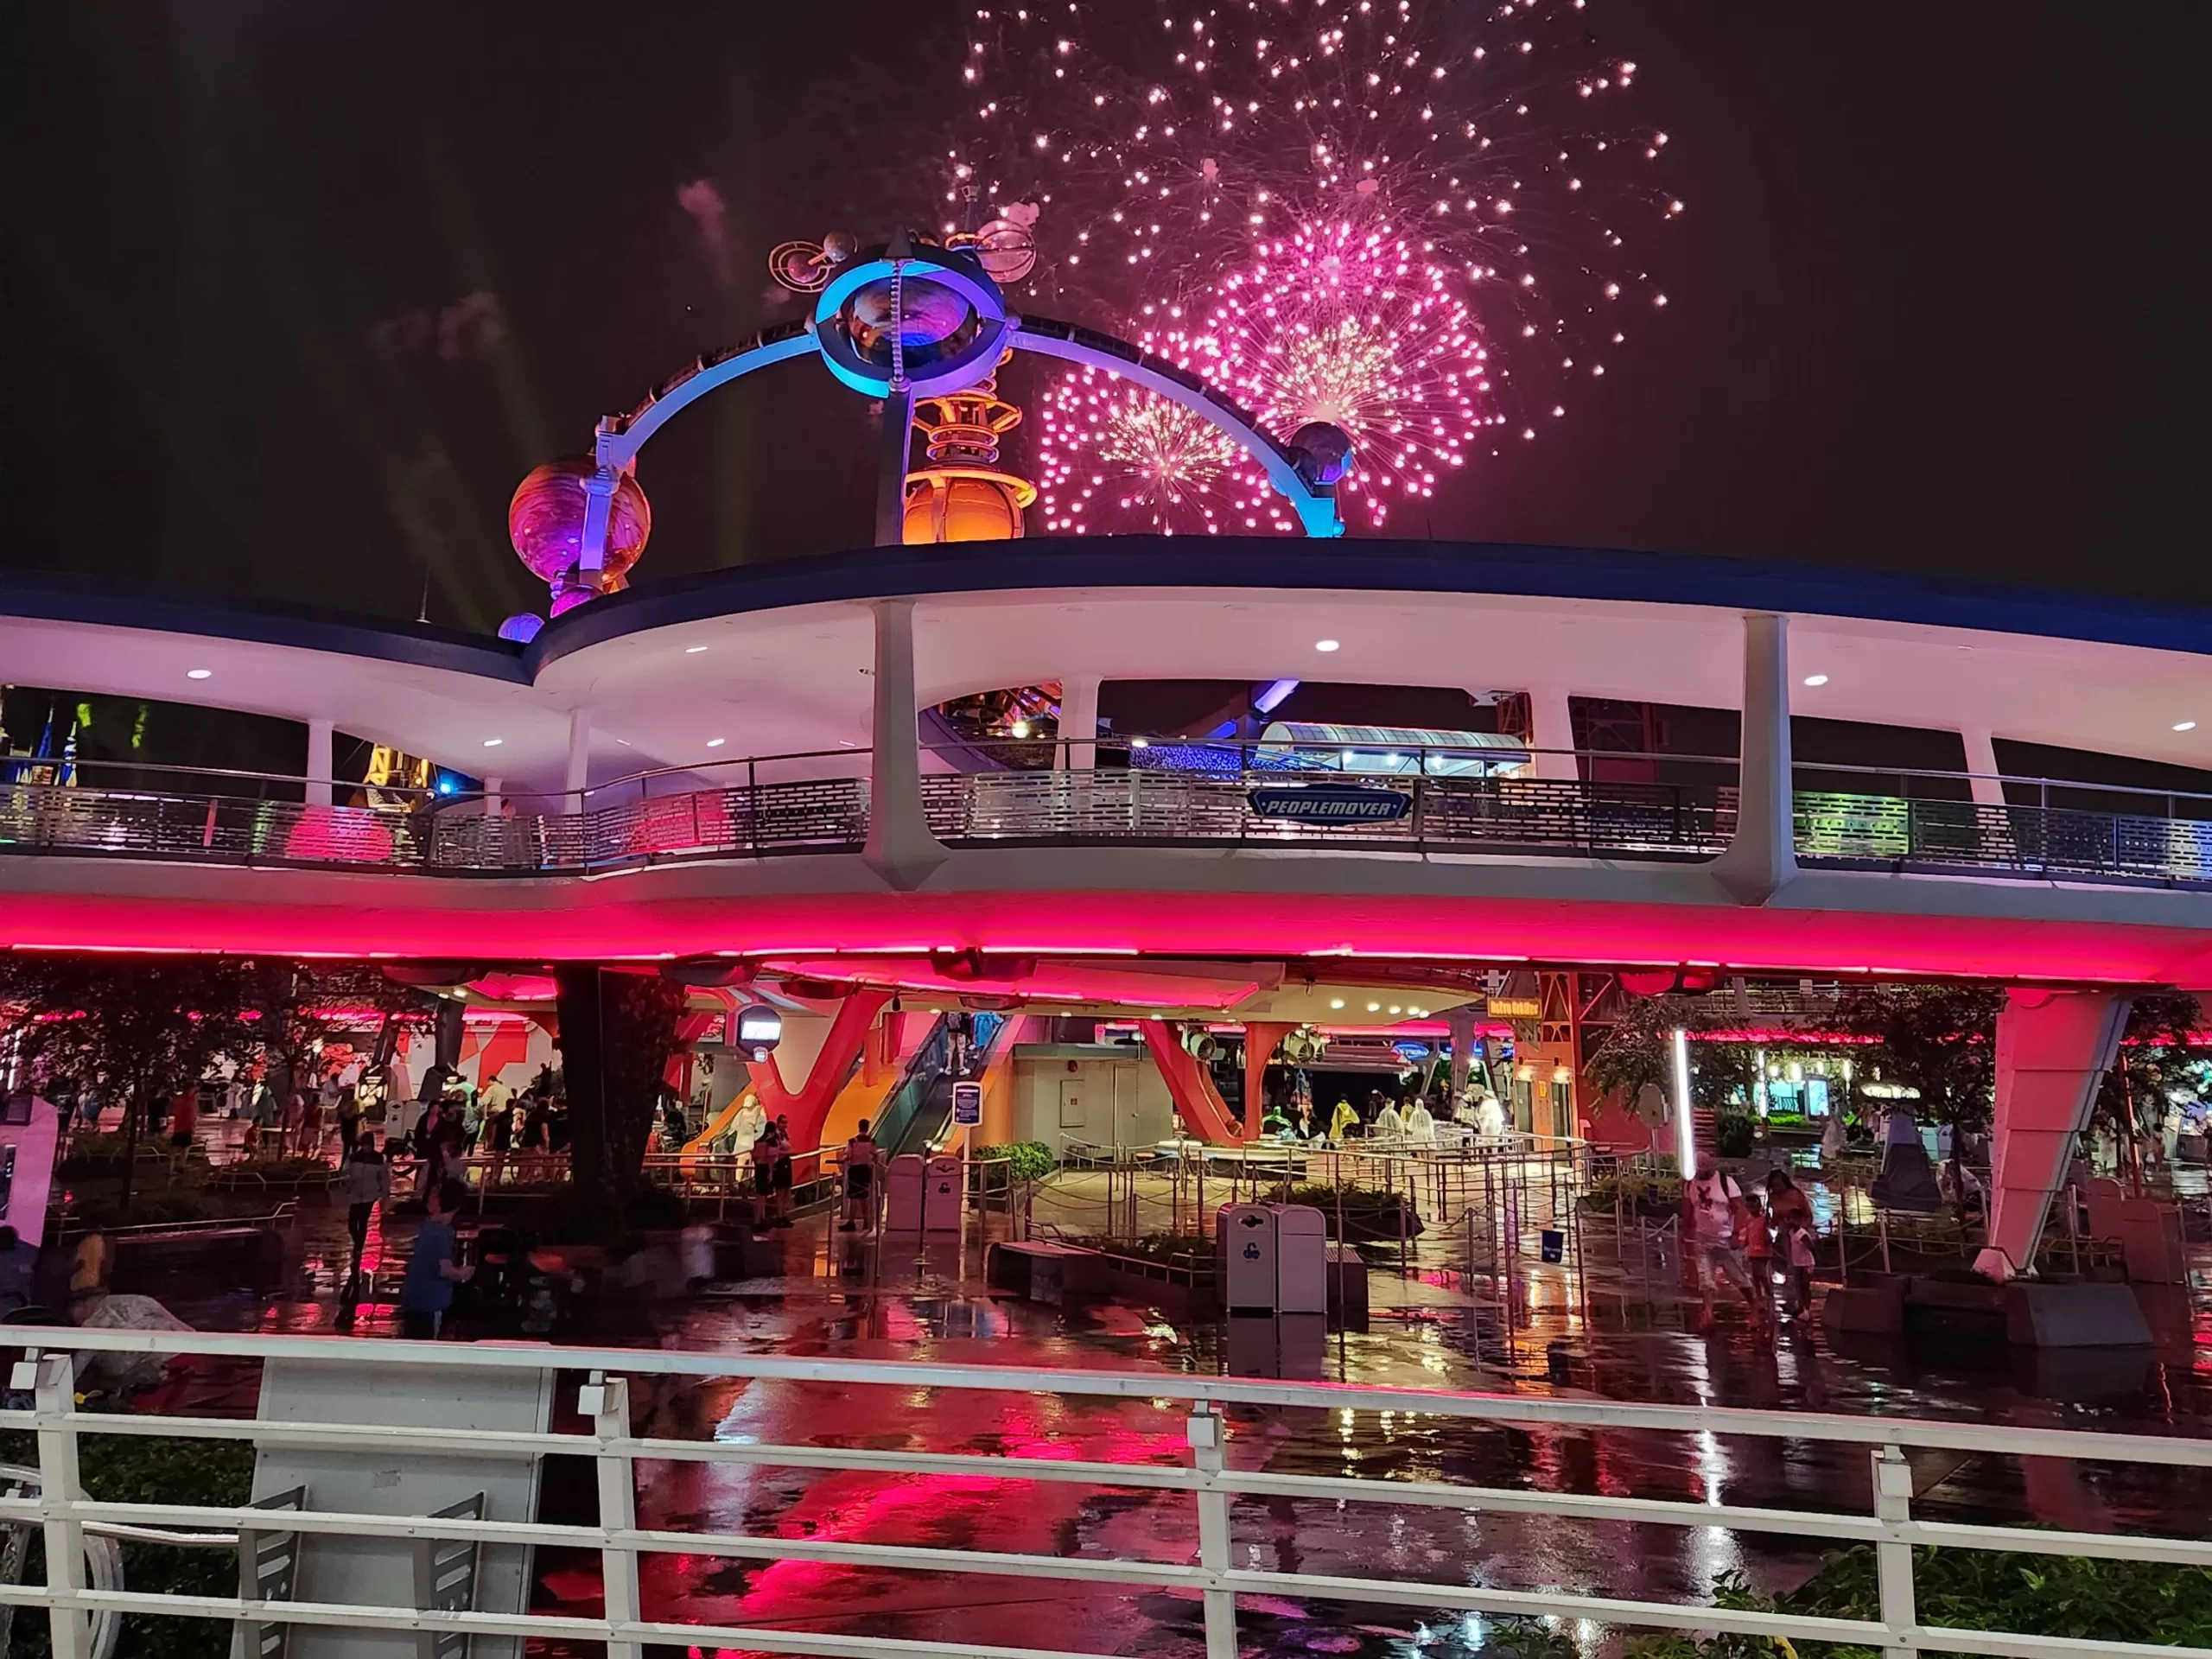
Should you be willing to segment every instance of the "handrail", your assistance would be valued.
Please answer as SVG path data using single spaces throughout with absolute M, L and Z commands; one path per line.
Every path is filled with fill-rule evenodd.
M 46 1608 L 63 1637 L 81 1613 L 128 1611 L 378 1630 L 556 1637 L 632 1651 L 649 1643 L 944 1659 L 944 1642 L 683 1622 L 640 1601 L 640 1561 L 660 1554 L 1039 1580 L 1199 1592 L 1209 1653 L 1236 1653 L 1240 1596 L 1445 1609 L 1582 1621 L 1612 1630 L 1663 1629 L 1844 1642 L 1898 1654 L 1953 1651 L 2031 1659 L 2063 1652 L 2104 1659 L 2151 1659 L 2189 1649 L 1923 1624 L 1914 1613 L 1915 1549 L 1925 1546 L 2212 1567 L 2212 1542 L 2174 1536 L 1916 1519 L 1905 1448 L 2196 1468 L 2212 1467 L 2212 1440 L 1916 1420 L 1192 1376 L 1160 1370 L 1076 1370 L 719 1352 L 353 1340 L 327 1337 L 23 1328 L 35 1409 L 0 1411 L 0 1426 L 36 1431 L 38 1492 L 0 1499 L 0 1522 L 43 1527 L 50 1560 L 67 1560 L 93 1527 L 278 1529 L 307 1540 L 416 1539 L 579 1548 L 597 1556 L 604 1576 L 603 1615 L 425 1610 L 367 1600 L 340 1604 L 80 1588 L 73 1571 L 52 1569 L 45 1584 L 0 1586 L 0 1602 Z M 1872 1503 L 1863 1509 L 1732 1503 L 1717 1484 L 1695 1498 L 1255 1469 L 1240 1448 L 1274 1442 L 1224 1408 L 1305 1412 L 1351 1434 L 1357 1414 L 1680 1435 L 1707 1446 L 1719 1435 L 1859 1446 L 1872 1451 Z M 721 1533 L 640 1522 L 633 1512 L 640 1462 L 874 1473 L 905 1483 L 1003 1481 L 1149 1493 L 1149 1503 L 1192 1506 L 1193 1559 L 960 1548 L 838 1534 Z M 1669 1601 L 1601 1580 L 1588 1591 L 1505 1588 L 1405 1575 L 1389 1538 L 1407 1510 L 1713 1529 L 1873 1545 L 1880 1598 L 1872 1617 L 1849 1618 Z M 631 1429 L 629 1379 L 671 1375 L 896 1389 L 1122 1401 L 1132 1411 L 1180 1408 L 1188 1461 L 1161 1459 L 1154 1435 L 1084 1459 L 1015 1451 L 954 1452 L 640 1436 Z M 218 1440 L 425 1465 L 447 1454 L 518 1460 L 582 1453 L 596 1460 L 601 1506 L 595 1521 L 550 1522 L 526 1515 L 476 1519 L 344 1510 L 314 1502 L 279 1513 L 234 1505 L 93 1502 L 78 1478 L 78 1442 L 85 1434 Z M 399 1392 L 410 1368 L 589 1376 L 575 1401 L 587 1425 L 582 1434 L 378 1422 L 86 1413 L 75 1404 L 71 1355 L 87 1352 L 336 1361 Z M 1328 1575 L 1240 1563 L 1227 1523 L 1238 1497 L 1306 1501 L 1339 1511 L 1344 1564 Z M 1008 1659 L 1066 1659 L 1071 1649 L 960 1644 L 956 1650 Z M 1368 1570 L 1360 1551 L 1370 1539 L 1388 1566 Z
M 487 798 L 501 802 L 579 800 L 589 810 L 592 797 L 632 795 L 657 781 L 808 760 L 872 759 L 869 745 L 841 745 L 836 747 L 721 757 L 642 768 L 582 789 L 434 791 L 405 785 L 277 772 L 145 761 L 0 755 L 0 768 L 43 766 L 201 777 L 348 791 L 365 790 L 412 798 L 419 806 L 442 812 L 482 807 Z M 1971 784 L 1978 782 L 2055 790 L 2212 804 L 2212 792 L 2018 772 L 1976 771 L 1809 760 L 1794 757 L 1792 773 L 1832 773 Z M 921 741 L 917 746 L 923 753 L 959 756 L 981 746 L 1052 754 L 1058 770 L 1094 770 L 1070 766 L 1074 749 L 1124 754 L 1166 746 L 1225 750 L 1259 750 L 1261 741 L 1251 737 L 1214 738 L 1136 734 L 1103 734 L 1092 738 L 981 735 L 957 742 Z M 1586 748 L 1553 748 L 1526 745 L 1513 752 L 1531 757 L 1738 768 L 1738 755 Z M 1402 753 L 1463 757 L 1477 753 L 1461 745 L 1403 743 L 1391 746 Z M 1425 766 L 1413 773 L 1374 775 L 1429 776 Z
M 1377 853 L 1701 861 L 1719 854 L 1734 833 L 1738 794 L 1735 785 L 1291 771 L 1212 772 L 1141 767 L 924 774 L 919 792 L 930 830 L 951 847 L 1123 844 Z M 754 761 L 745 782 L 571 813 L 496 817 L 467 810 L 327 806 L 280 800 L 0 784 L 0 851 L 273 866 L 383 869 L 441 876 L 592 875 L 671 861 L 859 853 L 868 832 L 870 784 L 860 775 L 761 782 Z M 2111 880 L 2212 887 L 2212 818 L 2122 814 L 2095 808 L 1802 790 L 1795 794 L 1797 854 L 1805 863 L 2051 880 Z M 1371 819 L 1316 823 L 1274 817 L 1258 791 L 1347 781 L 1402 804 Z

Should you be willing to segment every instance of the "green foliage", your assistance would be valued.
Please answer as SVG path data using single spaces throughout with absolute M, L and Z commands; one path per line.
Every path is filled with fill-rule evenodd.
M 1863 1065 L 1919 1091 L 1919 1115 L 1923 1121 L 1978 1129 L 1988 1122 L 1993 1085 L 1996 1019 L 2005 1002 L 2000 989 L 1967 986 L 1883 984 L 1859 987 L 1844 997 L 1836 1020 L 1844 1032 L 1875 1040 Z
M 1010 1180 L 1016 1185 L 1025 1185 L 1042 1179 L 1057 1167 L 1057 1160 L 1048 1144 L 1034 1141 L 977 1147 L 969 1154 L 972 1160 L 1008 1160 Z
M 1756 1122 L 1751 1115 L 1738 1109 L 1721 1112 L 1716 1119 L 1714 1151 L 1718 1156 L 1726 1159 L 1742 1159 L 1751 1155 L 1756 1145 Z
M 229 1441 L 188 1441 L 86 1433 L 79 1440 L 81 1477 L 87 1497 L 100 1502 L 242 1505 L 250 1501 L 254 1452 L 251 1444 Z M 232 1598 L 238 1593 L 238 1569 L 236 1548 L 195 1548 L 125 1542 L 122 1550 L 124 1586 L 131 1591 Z M 223 1621 L 127 1615 L 116 1650 L 136 1659 L 227 1659 L 232 1630 Z M 25 1659 L 43 1659 L 50 1651 L 47 1619 L 35 1610 L 17 1609 L 10 1653 Z M 36 1467 L 35 1446 L 29 1434 L 0 1435 L 0 1460 Z M 26 1581 L 37 1582 L 44 1576 L 42 1549 L 35 1535 L 25 1570 Z
M 1632 998 L 1584 1069 L 1586 1080 L 1601 1094 L 1617 1094 L 1631 1108 L 1645 1086 L 1656 1086 L 1671 1100 L 1674 1091 L 1672 1040 L 1677 1028 L 1694 1033 L 1726 1029 L 1732 1010 L 1699 998 Z M 1755 1080 L 1755 1050 L 1745 1044 L 1706 1041 L 1691 1044 L 1691 1089 L 1695 1106 L 1719 1113 L 1748 1094 Z
M 1914 1549 L 1916 1613 L 1923 1624 L 1980 1630 L 2002 1630 L 2079 1641 L 2121 1642 L 2212 1648 L 2212 1568 L 2027 1554 L 1922 1548 Z M 1873 1547 L 1859 1545 L 1829 1556 L 1815 1577 L 1796 1592 L 1772 1599 L 1756 1596 L 1739 1575 L 1726 1573 L 1714 1580 L 1716 1606 L 1829 1618 L 1869 1619 L 1878 1618 L 1878 1580 Z M 1685 1633 L 1636 1637 L 1625 1645 L 1626 1659 L 1790 1659 L 1780 1644 L 1766 1637 L 1720 1635 L 1701 1640 Z M 1808 1642 L 1794 1644 L 1797 1659 L 1878 1659 L 1878 1649 Z

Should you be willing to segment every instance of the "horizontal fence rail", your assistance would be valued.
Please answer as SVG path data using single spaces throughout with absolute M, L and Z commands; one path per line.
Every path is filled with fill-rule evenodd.
M 241 775 L 237 795 L 32 781 L 0 782 L 0 853 L 88 855 L 233 865 L 385 870 L 453 877 L 590 874 L 671 861 L 860 851 L 868 833 L 870 784 L 865 776 L 762 778 L 763 769 L 866 767 L 864 752 L 843 750 L 652 773 L 520 810 L 518 801 L 387 796 L 380 805 L 333 805 L 262 798 L 260 774 Z M 1116 844 L 1457 855 L 1687 861 L 1714 857 L 1735 833 L 1738 791 L 1716 760 L 1656 757 L 1693 781 L 1284 770 L 1281 766 L 1206 770 L 1144 763 L 1145 749 L 1126 749 L 1084 769 L 1029 766 L 925 774 L 920 786 L 929 829 L 955 848 Z M 1802 789 L 1794 796 L 1797 855 L 1809 864 L 2047 880 L 2102 880 L 2212 887 L 2212 800 L 2036 780 L 2002 780 L 2009 804 L 1938 797 L 1934 790 L 1963 793 L 1973 780 L 1956 775 L 1866 772 L 1866 791 Z M 1373 816 L 1352 823 L 1284 818 L 1268 794 L 1317 786 L 1352 791 Z M 2062 804 L 2089 792 L 2144 806 L 2137 813 Z M 1836 778 L 1861 768 L 1801 767 L 1801 777 Z M 1617 758 L 1586 757 L 1588 770 L 1603 772 Z
M 34 1408 L 0 1411 L 0 1425 L 32 1433 L 36 1465 L 11 1471 L 16 1493 L 0 1499 L 0 1524 L 42 1531 L 48 1567 L 44 1583 L 0 1585 L 0 1602 L 44 1612 L 56 1656 L 101 1659 L 124 1611 L 270 1624 L 598 1642 L 624 1659 L 658 1642 L 809 1655 L 998 1655 L 1003 1659 L 1064 1659 L 1082 1649 L 1014 1647 L 685 1622 L 640 1600 L 639 1562 L 661 1554 L 1186 1592 L 1202 1599 L 1208 1659 L 1235 1659 L 1241 1596 L 1580 1620 L 1610 1629 L 1713 1631 L 1876 1647 L 1893 1655 L 1943 1651 L 2029 1658 L 2149 1659 L 2190 1649 L 1921 1624 L 1915 1611 L 1915 1547 L 2014 1552 L 2192 1567 L 2212 1567 L 2212 1541 L 1915 1519 L 1908 1450 L 2188 1468 L 2212 1468 L 2212 1440 L 1888 1419 L 1224 1378 L 1137 1370 L 1105 1372 L 715 1353 L 24 1328 L 11 1381 Z M 1379 1510 L 1385 1530 L 1413 1510 L 1700 1529 L 1875 1547 L 1881 1611 L 1872 1618 L 1828 1618 L 1617 1593 L 1624 1585 L 1529 1591 L 1430 1578 L 1262 1570 L 1236 1541 L 1237 1503 L 1306 1500 L 1343 1528 Z M 1272 1445 L 1266 1414 L 1301 1411 L 1355 1425 L 1360 1414 L 1455 1419 L 1479 1427 L 1551 1427 L 1859 1447 L 1872 1455 L 1872 1507 L 1783 1509 L 1700 1501 L 1419 1479 L 1306 1474 L 1243 1466 Z M 1147 1558 L 976 1549 L 761 1530 L 740 1534 L 640 1525 L 636 1514 L 640 1462 L 870 1472 L 911 1482 L 999 1480 L 1152 1493 L 1191 1508 L 1184 1538 Z M 629 1382 L 658 1376 L 828 1386 L 849 1421 L 865 1421 L 867 1389 L 1020 1394 L 1060 1402 L 1117 1400 L 1179 1421 L 1186 1459 L 1163 1461 L 1156 1435 L 1119 1459 L 640 1437 L 632 1429 Z M 434 1467 L 438 1460 L 589 1456 L 597 1465 L 598 1516 L 588 1523 L 443 1510 L 433 1515 L 334 1507 L 299 1488 L 252 1507 L 92 1501 L 76 1473 L 85 1435 L 245 1442 L 294 1453 L 376 1454 L 378 1468 Z M 606 1610 L 598 1615 L 294 1599 L 285 1595 L 165 1595 L 132 1590 L 115 1567 L 110 1541 L 156 1536 L 228 1548 L 270 1534 L 455 1547 L 569 1547 L 597 1554 Z M 333 1362 L 365 1389 L 415 1402 L 412 1423 L 87 1413 L 76 1403 L 72 1357 L 101 1353 Z M 425 1425 L 419 1403 L 435 1397 L 435 1376 L 423 1368 L 495 1370 L 577 1384 L 582 1434 Z

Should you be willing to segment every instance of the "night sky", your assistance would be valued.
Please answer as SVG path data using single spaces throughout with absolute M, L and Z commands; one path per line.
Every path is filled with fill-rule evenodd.
M 629 7 L 413 0 L 230 0 L 163 5 L 15 0 L 0 12 L 0 563 L 147 587 L 413 616 L 428 573 L 432 620 L 480 629 L 543 597 L 505 544 L 507 495 L 535 461 L 585 448 L 593 423 L 695 356 L 773 318 L 760 260 L 773 242 L 932 215 L 901 204 L 902 158 L 938 149 L 963 7 L 932 0 L 821 7 L 692 0 Z M 1640 95 L 1673 137 L 1662 178 L 1689 211 L 1636 245 L 1672 301 L 1569 421 L 1392 522 L 1401 534 L 1737 554 L 2212 602 L 2207 520 L 2203 68 L 2212 24 L 2204 0 L 2086 7 L 2023 0 L 1857 0 L 1850 5 L 1719 0 L 1592 0 L 1592 28 L 1643 69 Z M 648 448 L 640 468 L 657 518 L 639 581 L 855 545 L 868 535 L 868 411 L 815 365 L 798 364 L 706 402 Z M 704 178 L 726 207 L 719 263 L 677 192 Z

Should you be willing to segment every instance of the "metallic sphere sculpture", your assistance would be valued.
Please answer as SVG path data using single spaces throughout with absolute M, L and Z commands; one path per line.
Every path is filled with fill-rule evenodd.
M 584 563 L 584 541 L 592 486 L 601 479 L 601 470 L 591 457 L 569 457 L 540 465 L 525 477 L 511 499 L 508 518 L 511 543 L 524 566 L 552 588 L 555 614 L 570 607 L 561 601 L 569 592 L 583 596 L 620 589 L 652 534 L 650 502 L 633 475 L 624 472 L 614 476 L 609 501 L 604 555 L 596 578 L 578 568 Z
M 1318 487 L 1332 487 L 1342 481 L 1350 472 L 1354 447 L 1353 439 L 1344 429 L 1331 422 L 1315 421 L 1302 424 L 1290 437 L 1287 447 L 1293 453 L 1297 473 L 1307 484 Z
M 842 264 L 816 301 L 815 340 L 832 372 L 854 390 L 878 398 L 899 389 L 925 396 L 969 387 L 996 365 L 1009 328 L 1005 299 L 973 251 L 917 243 L 904 234 L 890 243 L 860 251 Z
M 877 494 L 878 543 L 1021 535 L 1020 512 L 1035 497 L 1031 484 L 995 469 L 998 424 L 983 415 L 999 404 L 990 377 L 1009 350 L 1028 352 L 1103 372 L 1174 404 L 1211 426 L 1249 456 L 1268 487 L 1287 500 L 1309 537 L 1341 536 L 1336 486 L 1349 475 L 1352 439 L 1332 422 L 1308 422 L 1288 443 L 1271 435 L 1217 386 L 1128 340 L 1047 318 L 1013 315 L 998 283 L 1026 271 L 1034 258 L 1033 209 L 1012 203 L 1002 219 L 941 244 L 908 232 L 865 249 L 842 232 L 777 247 L 769 269 L 785 289 L 815 295 L 810 320 L 772 325 L 742 344 L 698 359 L 652 391 L 634 409 L 601 420 L 592 455 L 547 462 L 524 478 L 509 505 L 510 540 L 525 566 L 548 582 L 553 617 L 624 587 L 651 534 L 651 505 L 633 472 L 641 447 L 679 411 L 734 379 L 786 360 L 816 355 L 849 388 L 899 408 L 902 417 L 888 424 Z M 921 423 L 931 435 L 931 467 L 909 472 L 910 412 L 918 405 L 936 407 Z M 501 636 L 521 641 L 536 637 L 536 618 L 527 613 L 507 619 Z

